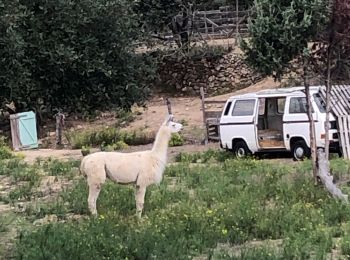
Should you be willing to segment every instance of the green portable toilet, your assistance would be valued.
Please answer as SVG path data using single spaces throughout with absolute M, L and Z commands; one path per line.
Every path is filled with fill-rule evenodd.
M 36 125 L 36 119 L 34 111 L 25 112 L 16 114 L 10 116 L 11 130 L 13 150 L 17 151 L 23 149 L 32 149 L 38 147 L 37 130 Z

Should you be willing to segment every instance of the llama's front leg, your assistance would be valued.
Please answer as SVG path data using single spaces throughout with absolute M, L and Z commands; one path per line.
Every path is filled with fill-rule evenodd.
M 101 189 L 101 184 L 89 184 L 89 188 L 88 205 L 89 209 L 92 215 L 97 215 L 96 203 Z
M 136 188 L 135 201 L 136 199 L 136 213 L 138 218 L 141 218 L 142 213 L 144 204 L 144 199 L 146 191 L 146 187 L 141 186 L 143 187 L 137 185 Z

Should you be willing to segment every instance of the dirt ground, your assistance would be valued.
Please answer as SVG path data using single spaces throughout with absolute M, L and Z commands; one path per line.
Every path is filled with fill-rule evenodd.
M 199 127 L 203 127 L 203 116 L 201 108 L 201 102 L 200 98 L 192 97 L 186 98 L 180 97 L 178 98 L 172 98 L 170 99 L 172 110 L 174 116 L 176 121 L 184 120 L 188 124 L 187 128 Z M 147 104 L 147 108 L 144 109 L 142 118 L 130 124 L 131 129 L 143 127 L 152 128 L 150 129 L 156 130 L 165 118 L 167 114 L 167 108 L 165 105 L 165 97 L 155 97 Z M 279 83 L 275 82 L 272 78 L 267 78 L 247 88 L 246 88 L 233 92 L 222 95 L 207 98 L 207 100 L 227 100 L 230 96 L 240 94 L 259 91 L 264 89 L 275 88 L 279 86 Z

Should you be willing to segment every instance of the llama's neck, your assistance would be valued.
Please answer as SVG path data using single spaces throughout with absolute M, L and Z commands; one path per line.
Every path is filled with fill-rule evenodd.
M 162 127 L 161 127 L 156 136 L 154 144 L 152 149 L 152 153 L 153 153 L 160 159 L 165 163 L 166 162 L 168 145 L 169 141 L 171 137 L 171 132 L 166 129 Z

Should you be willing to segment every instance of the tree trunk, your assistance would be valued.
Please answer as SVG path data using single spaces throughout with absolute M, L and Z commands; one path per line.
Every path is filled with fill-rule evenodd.
M 330 124 L 329 124 L 330 104 L 331 82 L 331 55 L 330 50 L 331 52 L 331 46 L 328 46 L 327 53 L 327 64 L 326 71 L 327 69 L 326 88 L 326 113 L 325 132 L 325 157 L 328 161 L 329 159 L 329 128 Z
M 341 200 L 347 204 L 348 204 L 348 195 L 343 194 L 341 190 L 333 183 L 333 177 L 334 176 L 330 175 L 329 161 L 326 157 L 324 152 L 320 149 L 317 151 L 318 155 L 318 163 L 319 167 L 318 176 L 327 190 L 331 193 L 333 197 Z
M 304 59 L 303 74 L 303 78 L 305 90 L 306 98 L 306 102 L 307 114 L 309 121 L 310 142 L 311 156 L 312 163 L 313 175 L 316 183 L 317 181 L 317 171 L 318 173 L 317 164 L 316 143 L 315 135 L 315 131 L 314 120 L 312 114 L 312 109 L 310 91 L 309 85 L 307 77 L 308 77 L 307 67 L 307 63 Z

